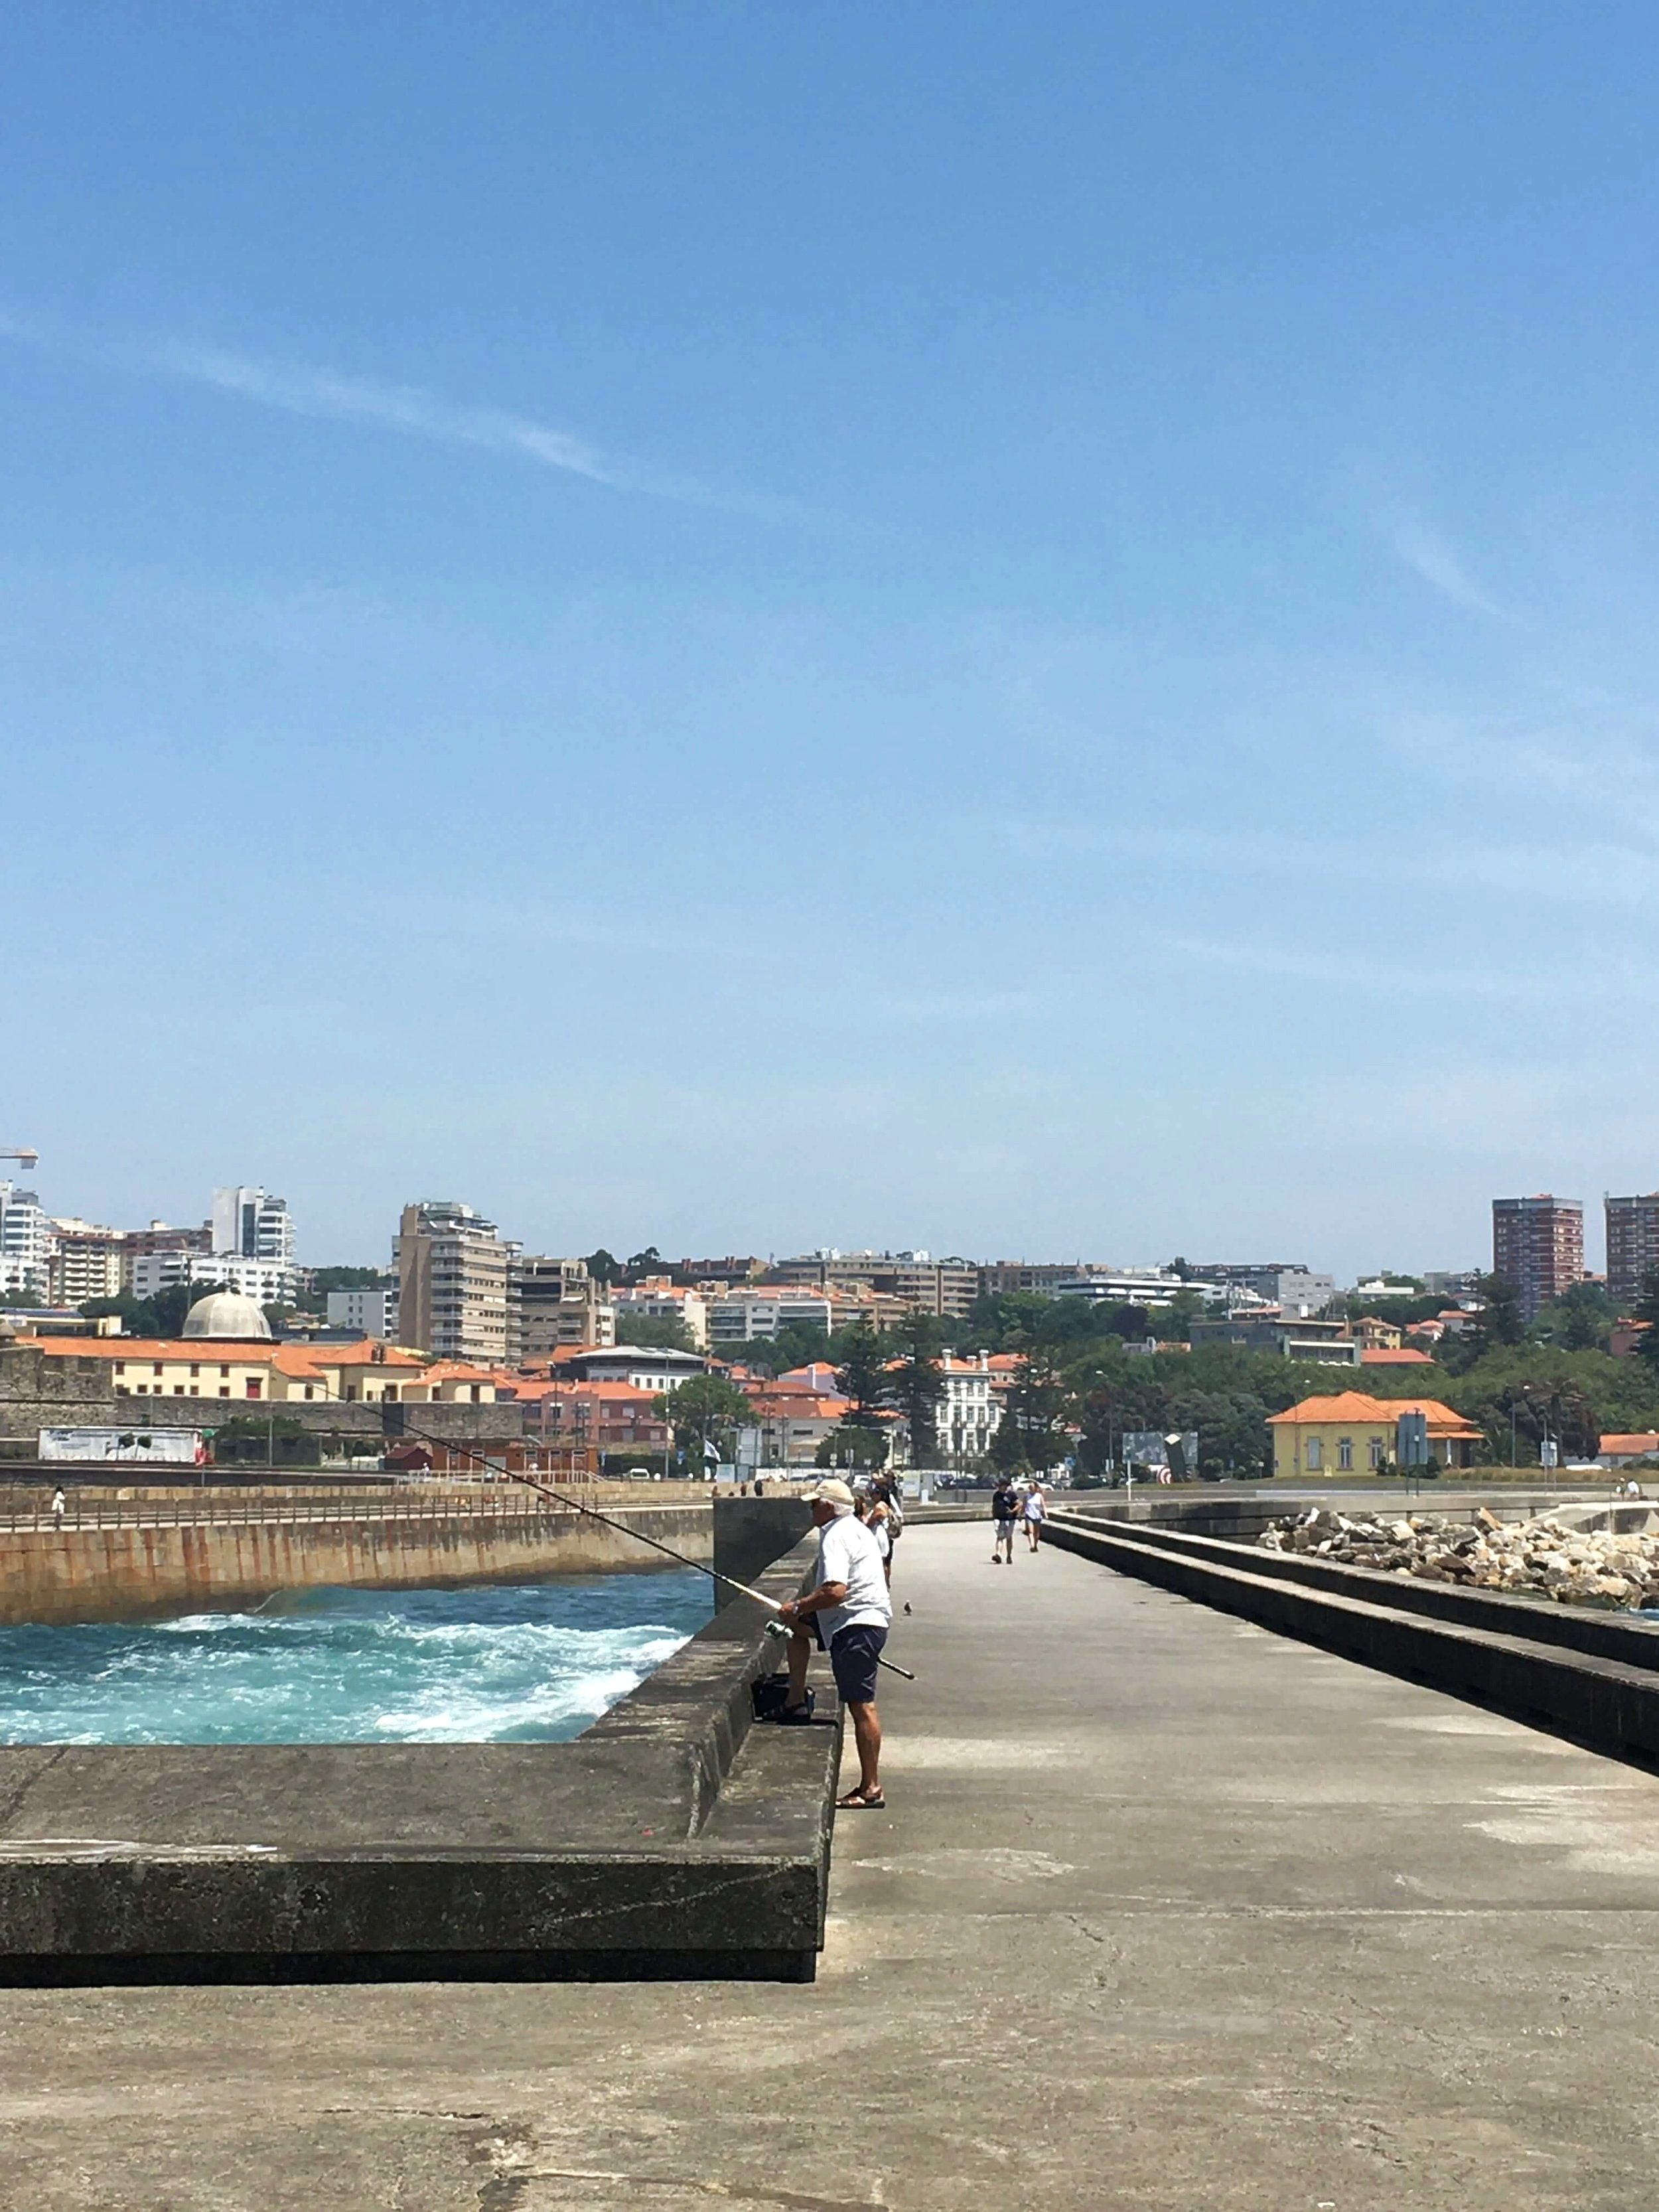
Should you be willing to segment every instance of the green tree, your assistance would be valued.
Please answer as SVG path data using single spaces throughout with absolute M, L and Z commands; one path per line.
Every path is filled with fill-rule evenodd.
M 375 1289 L 390 1287 L 395 1278 L 382 1271 L 372 1267 L 341 1265 L 319 1267 L 307 1271 L 307 1285 L 299 1293 L 296 1301 L 297 1310 L 322 1316 L 325 1312 L 328 1292 L 354 1289 Z
M 1638 1340 L 1637 1347 L 1638 1355 L 1650 1372 L 1659 1373 L 1659 1265 L 1644 1270 L 1632 1317 L 1648 1324 Z
M 1207 1307 L 1201 1293 L 1190 1288 L 1184 1288 L 1174 1295 L 1168 1310 L 1168 1325 L 1171 1337 L 1177 1341 L 1190 1341 L 1192 1324 L 1204 1316 Z
M 1586 1281 L 1570 1285 L 1559 1299 L 1543 1308 L 1536 1318 L 1531 1334 L 1540 1340 L 1556 1343 L 1570 1352 L 1606 1348 L 1617 1314 L 1603 1285 Z
M 1051 1355 L 1040 1346 L 1025 1352 L 1008 1393 L 1008 1411 L 1016 1423 L 1027 1463 L 1044 1473 L 1067 1457 L 1072 1442 L 1064 1425 L 1072 1404 L 1060 1370 Z
M 988 1455 L 992 1465 L 1000 1474 L 1010 1475 L 1030 1470 L 1030 1462 L 1027 1454 L 1025 1437 L 1018 1415 L 1012 1404 L 1006 1408 L 990 1443 Z
M 1481 1310 L 1472 1316 L 1451 1348 L 1443 1347 L 1443 1355 L 1467 1367 L 1499 1346 L 1520 1345 L 1525 1339 L 1526 1332 L 1516 1288 L 1501 1276 L 1488 1274 L 1477 1278 L 1477 1294 L 1483 1302 Z
M 902 1417 L 908 1432 L 911 1463 L 917 1468 L 934 1467 L 939 1462 L 939 1414 L 946 1392 L 941 1366 L 933 1340 L 934 1331 L 925 1316 L 911 1316 L 896 1333 L 900 1352 L 889 1368 L 887 1386 L 890 1401 Z
M 239 1413 L 220 1422 L 214 1431 L 211 1452 L 216 1464 L 250 1463 L 281 1466 L 316 1465 L 319 1459 L 319 1442 L 295 1417 L 275 1412 L 263 1414 Z
M 839 1424 L 818 1445 L 814 1454 L 815 1464 L 821 1468 L 860 1470 L 880 1468 L 885 1465 L 890 1440 L 885 1431 L 848 1425 Z
M 682 1317 L 677 1314 L 657 1316 L 632 1312 L 624 1306 L 617 1310 L 616 1337 L 617 1343 L 640 1346 L 675 1349 L 690 1352 L 697 1350 Z
M 125 1335 L 160 1339 L 176 1339 L 180 1334 L 190 1307 L 200 1298 L 230 1287 L 221 1282 L 200 1281 L 170 1285 L 147 1299 L 138 1299 L 125 1291 L 112 1298 L 88 1300 L 79 1309 L 82 1316 L 92 1320 L 118 1315 Z
M 590 1277 L 603 1285 L 609 1285 L 623 1273 L 623 1264 L 606 1249 L 602 1247 L 586 1256 L 585 1263 Z
M 851 1401 L 845 1424 L 868 1429 L 883 1427 L 891 1405 L 892 1386 L 887 1349 L 878 1334 L 867 1320 L 860 1322 L 844 1339 L 835 1373 L 839 1393 Z
M 710 1446 L 720 1460 L 734 1459 L 737 1431 L 754 1419 L 753 1409 L 745 1394 L 723 1376 L 711 1373 L 692 1376 L 655 1399 L 654 1412 L 672 1425 L 677 1446 L 686 1461 L 689 1473 L 702 1477 Z

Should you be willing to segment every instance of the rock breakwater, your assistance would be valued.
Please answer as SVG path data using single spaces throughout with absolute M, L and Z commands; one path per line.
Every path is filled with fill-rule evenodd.
M 1324 1507 L 1271 1523 L 1256 1540 L 1261 1548 L 1313 1556 L 1416 1578 L 1538 1596 L 1565 1603 L 1614 1609 L 1659 1608 L 1659 1531 L 1580 1528 L 1558 1514 L 1509 1524 L 1482 1506 L 1468 1520 L 1425 1516 L 1356 1519 Z

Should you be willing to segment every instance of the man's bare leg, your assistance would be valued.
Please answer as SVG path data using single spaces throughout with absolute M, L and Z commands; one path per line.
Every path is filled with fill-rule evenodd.
M 879 1765 L 882 1735 L 877 1704 L 873 1699 L 867 1702 L 848 1702 L 848 1710 L 852 1718 L 860 1769 L 860 1791 L 866 1798 L 880 1796 Z
M 806 1674 L 812 1646 L 812 1640 L 803 1629 L 797 1627 L 792 1632 L 787 1654 L 789 1686 L 787 1705 L 789 1708 L 798 1707 L 805 1702 L 806 1692 Z

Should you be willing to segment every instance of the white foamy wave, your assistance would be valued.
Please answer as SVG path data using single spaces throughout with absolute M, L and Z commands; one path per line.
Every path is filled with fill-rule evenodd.
M 576 1677 L 566 1682 L 549 1685 L 514 1699 L 457 1697 L 451 1687 L 436 1687 L 426 1697 L 404 1708 L 377 1716 L 374 1725 L 378 1732 L 406 1741 L 493 1741 L 524 1731 L 543 1731 L 547 1726 L 582 1716 L 596 1716 L 639 1686 L 650 1668 L 642 1666 Z

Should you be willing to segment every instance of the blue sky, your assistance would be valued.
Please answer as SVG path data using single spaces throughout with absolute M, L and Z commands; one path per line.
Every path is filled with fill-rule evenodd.
M 0 27 L 0 670 L 9 951 L 0 1137 L 40 1145 L 46 1202 L 102 1219 L 199 1218 L 213 1182 L 260 1180 L 290 1198 L 308 1260 L 379 1259 L 405 1198 L 465 1196 L 536 1249 L 690 1251 L 914 1243 L 987 1256 L 1297 1257 L 1345 1271 L 1480 1259 L 1492 1193 L 1659 1185 L 1654 970 L 1659 317 L 1653 290 L 1659 16 L 1643 6 L 755 6 L 19 4 Z

